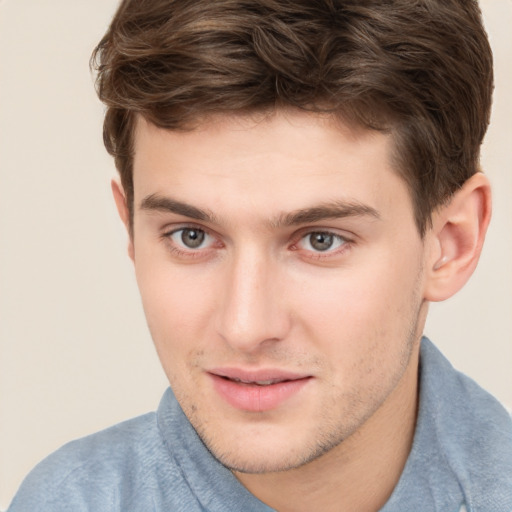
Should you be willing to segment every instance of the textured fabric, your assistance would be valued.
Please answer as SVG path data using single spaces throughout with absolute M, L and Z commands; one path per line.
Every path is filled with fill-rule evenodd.
M 268 512 L 272 510 L 251 495 L 226 468 L 216 461 L 202 443 L 184 415 L 169 388 L 164 395 L 157 411 L 123 423 L 101 432 L 66 445 L 38 465 L 24 481 L 8 512 L 218 512 Z M 412 449 L 398 485 L 382 512 L 436 511 L 441 512 L 512 512 L 512 421 L 500 404 L 468 378 L 455 371 L 434 346 L 424 337 L 421 351 L 419 416 Z
M 423 512 L 459 511 L 463 504 L 468 512 L 512 512 L 512 419 L 502 406 L 471 379 L 456 371 L 434 346 L 423 337 L 420 364 L 420 401 L 417 425 L 412 449 L 398 485 L 382 512 L 392 512 L 406 510 L 417 510 Z

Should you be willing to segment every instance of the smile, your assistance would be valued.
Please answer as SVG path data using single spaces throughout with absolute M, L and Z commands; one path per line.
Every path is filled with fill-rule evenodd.
M 313 377 L 268 370 L 253 372 L 247 372 L 231 369 L 220 369 L 209 373 L 215 391 L 223 400 L 236 409 L 249 412 L 263 412 L 273 410 L 283 405 L 296 395 L 311 381 Z
M 281 382 L 285 382 L 287 380 L 277 380 L 255 381 L 247 381 L 242 379 L 238 379 L 236 378 L 230 379 L 226 377 L 224 377 L 225 379 L 230 380 L 243 384 L 249 385 L 266 386 L 276 384 Z

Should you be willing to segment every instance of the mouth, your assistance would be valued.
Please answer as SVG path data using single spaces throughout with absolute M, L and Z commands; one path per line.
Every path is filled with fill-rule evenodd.
M 277 370 L 270 370 L 247 371 L 236 369 L 224 368 L 212 370 L 209 374 L 217 393 L 223 400 L 236 409 L 251 412 L 262 412 L 276 409 L 288 402 L 304 388 L 313 378 L 309 375 L 303 375 Z
M 258 381 L 245 380 L 237 378 L 220 377 L 220 378 L 249 386 L 268 386 L 276 384 L 283 382 L 289 382 L 289 379 L 274 379 Z

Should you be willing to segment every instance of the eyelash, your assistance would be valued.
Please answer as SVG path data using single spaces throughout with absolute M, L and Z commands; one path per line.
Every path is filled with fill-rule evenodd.
M 217 241 L 216 237 L 203 227 L 192 225 L 185 225 L 163 233 L 161 238 L 165 241 L 168 248 L 171 252 L 183 258 L 187 258 L 191 259 L 200 258 L 205 256 L 205 249 L 180 248 L 172 239 L 172 236 L 187 230 L 193 231 L 193 230 L 201 232 Z M 218 248 L 222 248 L 224 244 L 218 243 Z
M 293 243 L 291 244 L 290 249 L 294 251 L 299 251 L 302 249 L 298 246 L 302 241 L 313 235 L 321 235 L 332 236 L 334 240 L 340 243 L 338 247 L 334 249 L 329 248 L 324 251 L 320 251 L 306 250 L 308 253 L 307 259 L 324 260 L 339 256 L 351 248 L 354 241 L 345 236 L 330 230 L 322 229 L 309 229 L 298 234 Z
M 192 259 L 205 257 L 208 253 L 204 252 L 212 248 L 223 248 L 224 246 L 216 236 L 203 227 L 192 225 L 186 225 L 164 232 L 161 238 L 165 241 L 169 250 L 180 257 Z M 346 236 L 337 233 L 333 231 L 319 228 L 321 229 L 310 229 L 306 231 L 302 231 L 294 236 L 293 241 L 289 246 L 290 251 L 301 251 L 299 245 L 301 241 L 314 234 L 332 236 L 336 241 L 341 242 L 339 246 L 333 250 L 320 251 L 306 250 L 308 255 L 304 258 L 318 260 L 322 260 L 338 256 L 351 248 L 354 242 Z M 194 230 L 199 231 L 214 239 L 214 243 L 208 247 L 203 249 L 181 248 L 172 240 L 172 236 L 187 230 Z

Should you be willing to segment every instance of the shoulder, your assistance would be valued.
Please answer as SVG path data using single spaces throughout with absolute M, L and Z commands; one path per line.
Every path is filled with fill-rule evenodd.
M 441 510 L 477 512 L 512 512 L 512 419 L 505 409 L 490 395 L 468 377 L 458 372 L 427 338 L 423 338 L 421 348 L 419 383 L 419 403 L 417 421 L 412 449 L 399 482 L 383 511 L 410 510 L 434 511 Z
M 459 402 L 457 406 L 458 412 L 447 425 L 448 429 L 452 428 L 457 438 L 452 440 L 445 432 L 448 442 L 444 444 L 445 451 L 449 456 L 453 469 L 457 472 L 460 483 L 465 492 L 465 498 L 470 510 L 483 510 L 508 511 L 512 510 L 512 418 L 509 412 L 493 397 L 467 376 L 457 373 L 460 392 L 452 397 Z
M 9 512 L 65 511 L 92 511 L 99 512 L 115 510 L 123 510 L 123 501 L 136 499 L 143 502 L 146 496 L 151 496 L 145 489 L 153 484 L 148 476 L 157 474 L 154 469 L 155 465 L 161 465 L 162 459 L 169 458 L 159 434 L 155 412 L 129 420 L 97 433 L 67 444 L 45 459 L 34 468 L 24 481 L 12 503 Z M 166 467 L 169 474 L 165 476 L 172 482 L 173 477 L 172 473 L 178 471 L 173 464 L 167 461 Z M 138 509 L 142 511 L 146 508 L 143 503 L 139 503 Z M 154 509 L 150 504 L 147 509 Z
M 423 428 L 427 430 L 430 442 L 437 445 L 443 458 L 456 476 L 458 483 L 464 494 L 465 501 L 470 510 L 512 511 L 512 419 L 510 413 L 493 397 L 469 377 L 455 370 L 450 364 L 427 340 L 423 340 L 422 355 L 428 367 L 422 376 L 423 395 L 420 395 L 420 418 Z

